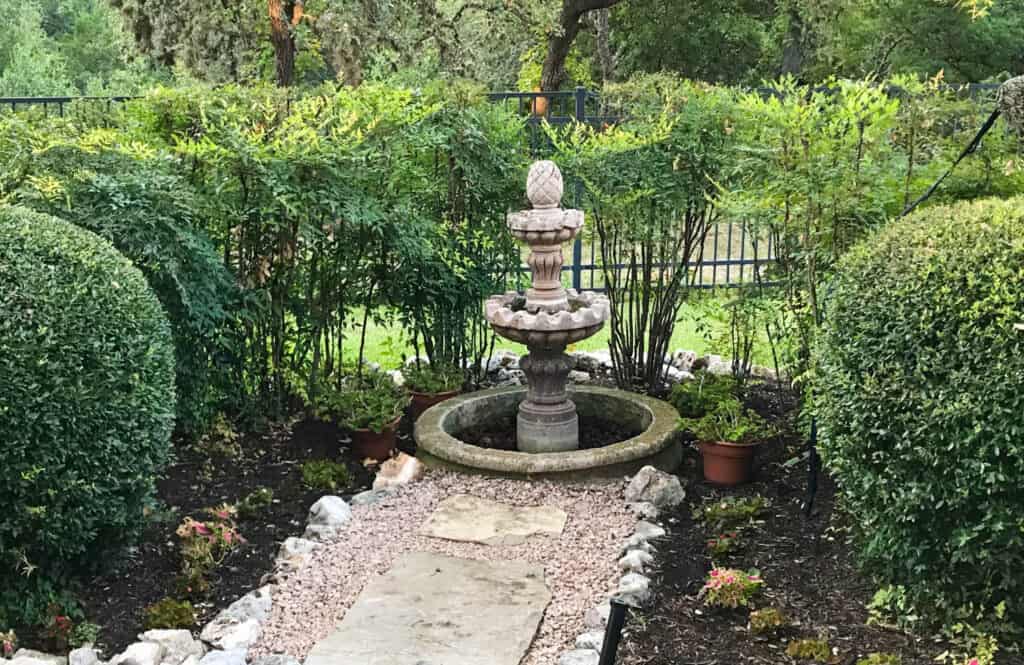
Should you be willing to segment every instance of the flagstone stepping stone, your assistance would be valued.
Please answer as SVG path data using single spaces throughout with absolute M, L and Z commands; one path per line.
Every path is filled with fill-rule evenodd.
M 369 582 L 332 635 L 315 646 L 305 661 L 307 665 L 518 665 L 531 644 L 551 595 L 537 566 L 523 561 L 478 561 L 412 551 L 401 556 L 388 573 Z
M 517 507 L 469 495 L 455 495 L 441 502 L 421 529 L 420 534 L 436 538 L 498 546 L 523 544 L 529 536 L 540 535 L 557 537 L 563 532 L 568 516 L 563 510 L 549 506 L 527 507 Z

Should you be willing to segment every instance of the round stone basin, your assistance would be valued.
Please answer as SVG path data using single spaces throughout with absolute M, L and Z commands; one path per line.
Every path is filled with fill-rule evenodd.
M 483 448 L 461 441 L 452 435 L 517 412 L 519 403 L 526 397 L 526 387 L 495 388 L 467 394 L 441 403 L 427 410 L 415 423 L 414 436 L 418 446 L 417 455 L 425 464 L 464 471 L 514 477 L 574 480 L 581 479 L 620 479 L 649 464 L 669 473 L 677 468 L 682 459 L 682 448 L 677 427 L 678 413 L 671 405 L 656 399 L 623 391 L 593 386 L 570 387 L 570 397 L 576 405 L 580 419 L 595 417 L 622 423 L 641 433 L 633 438 L 594 449 L 552 453 L 531 453 Z

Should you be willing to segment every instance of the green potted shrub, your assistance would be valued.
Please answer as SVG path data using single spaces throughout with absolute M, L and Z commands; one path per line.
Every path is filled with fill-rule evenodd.
M 403 413 L 410 399 L 405 390 L 396 385 L 390 376 L 380 372 L 368 371 L 358 375 L 349 375 L 344 377 L 339 385 L 322 389 L 318 396 L 315 410 L 318 417 L 334 422 L 351 432 L 353 452 L 358 459 L 370 458 L 379 461 L 388 460 L 396 446 L 398 427 Z
M 771 429 L 763 419 L 755 413 L 745 408 L 737 398 L 729 397 L 720 401 L 704 415 L 698 418 L 681 418 L 680 426 L 696 435 L 703 458 L 705 479 L 716 484 L 733 486 L 749 481 L 752 471 L 754 453 L 757 445 L 771 434 Z
M 403 372 L 406 387 L 411 394 L 412 399 L 411 408 L 411 413 L 414 419 L 419 417 L 427 409 L 459 394 L 465 381 L 465 375 L 461 369 L 453 365 L 428 363 L 417 361 L 406 368 Z

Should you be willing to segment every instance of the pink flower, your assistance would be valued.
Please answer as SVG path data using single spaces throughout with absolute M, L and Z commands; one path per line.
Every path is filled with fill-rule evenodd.
M 980 665 L 980 662 L 978 658 L 972 658 L 968 661 L 968 665 Z
M 711 577 L 718 577 L 719 575 L 719 570 L 717 569 L 713 569 L 710 573 Z

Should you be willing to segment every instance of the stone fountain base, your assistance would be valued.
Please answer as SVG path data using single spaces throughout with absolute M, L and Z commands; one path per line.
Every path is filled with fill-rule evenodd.
M 457 439 L 453 434 L 470 429 L 515 412 L 528 393 L 525 387 L 496 388 L 463 395 L 428 409 L 416 422 L 414 436 L 418 446 L 417 457 L 427 465 L 507 477 L 575 480 L 609 479 L 618 480 L 649 464 L 669 473 L 678 467 L 682 458 L 682 448 L 677 428 L 678 412 L 667 403 L 645 396 L 602 387 L 579 386 L 569 392 L 580 419 L 593 417 L 620 422 L 641 433 L 636 437 L 600 448 L 559 452 L 530 452 L 495 450 L 478 447 Z

